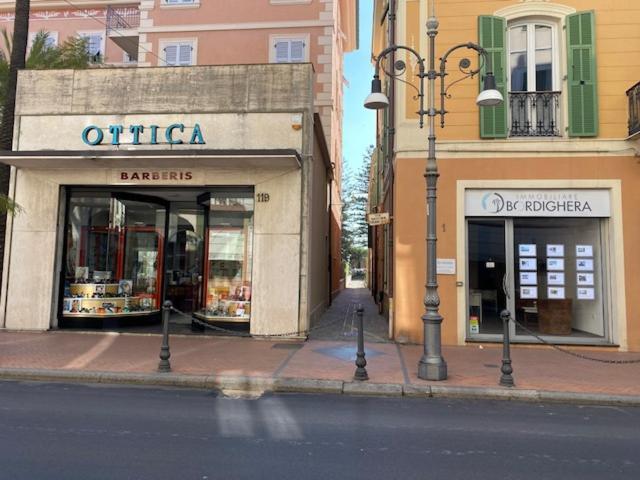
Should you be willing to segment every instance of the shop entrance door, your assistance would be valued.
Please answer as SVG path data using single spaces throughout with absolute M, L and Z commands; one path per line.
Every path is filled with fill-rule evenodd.
M 202 300 L 202 277 L 203 236 L 205 220 L 203 208 L 194 201 L 171 201 L 169 211 L 166 264 L 165 272 L 166 278 L 166 291 L 165 298 L 171 301 L 174 307 L 185 314 L 191 314 L 199 310 Z M 189 317 L 174 314 L 171 321 L 177 323 L 190 323 Z

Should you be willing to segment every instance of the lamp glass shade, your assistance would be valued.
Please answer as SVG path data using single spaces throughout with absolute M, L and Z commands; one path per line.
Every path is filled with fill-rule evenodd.
M 367 96 L 364 102 L 364 107 L 369 109 L 373 109 L 377 110 L 387 108 L 389 105 L 389 101 L 386 95 L 380 92 L 373 92 Z
M 495 106 L 501 104 L 503 101 L 503 97 L 501 93 L 497 90 L 494 89 L 482 90 L 477 97 L 476 102 L 477 106 Z

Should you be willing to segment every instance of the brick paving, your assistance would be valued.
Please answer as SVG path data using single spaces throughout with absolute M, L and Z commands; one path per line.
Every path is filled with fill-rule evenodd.
M 383 343 L 386 326 L 364 289 L 350 289 L 341 295 L 320 323 L 339 325 L 331 332 L 311 336 L 307 342 L 199 335 L 172 335 L 170 343 L 173 374 L 192 375 L 221 375 L 263 378 L 288 378 L 351 381 L 355 368 L 355 336 L 342 334 L 350 327 L 348 323 L 331 321 L 340 318 L 353 302 L 365 303 L 367 334 L 365 341 L 370 383 L 423 385 L 434 384 L 465 387 L 498 387 L 502 352 L 500 344 L 475 344 L 443 347 L 443 354 L 448 365 L 448 379 L 441 382 L 426 382 L 417 378 L 417 366 L 423 347 L 416 345 L 401 345 L 390 342 Z M 161 336 L 153 334 L 55 331 L 37 333 L 0 331 L 0 369 L 42 369 L 46 370 L 124 373 L 155 373 L 158 365 Z M 513 345 L 512 354 L 516 389 L 599 394 L 640 396 L 640 363 L 621 365 L 596 363 L 576 358 L 544 346 Z M 595 349 L 576 350 L 599 358 L 616 359 L 640 358 L 640 353 L 621 353 Z

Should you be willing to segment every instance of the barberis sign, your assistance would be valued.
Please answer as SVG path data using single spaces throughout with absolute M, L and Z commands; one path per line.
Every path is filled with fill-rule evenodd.
M 465 216 L 506 217 L 610 217 L 610 194 L 608 189 L 497 189 L 493 190 L 475 189 L 470 189 L 465 192 Z
M 197 122 L 192 126 L 187 126 L 182 123 L 175 123 L 165 127 L 157 125 L 146 125 L 138 124 L 125 126 L 121 124 L 110 125 L 106 128 L 95 125 L 89 125 L 81 132 L 81 137 L 84 144 L 93 147 L 104 145 L 116 146 L 125 145 L 175 145 L 187 144 L 192 145 L 202 145 L 206 144 L 201 126 Z

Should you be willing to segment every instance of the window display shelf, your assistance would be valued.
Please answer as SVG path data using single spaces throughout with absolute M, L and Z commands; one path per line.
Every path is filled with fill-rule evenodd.
M 148 311 L 122 312 L 114 313 L 100 313 L 78 312 L 65 312 L 62 314 L 66 317 L 95 318 L 96 317 L 115 317 L 138 316 L 148 316 L 159 313 L 161 310 L 150 310 Z
M 193 313 L 193 316 L 201 320 L 209 322 L 222 322 L 245 323 L 249 323 L 251 318 L 247 315 L 243 316 L 228 316 L 208 315 L 202 312 Z

